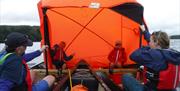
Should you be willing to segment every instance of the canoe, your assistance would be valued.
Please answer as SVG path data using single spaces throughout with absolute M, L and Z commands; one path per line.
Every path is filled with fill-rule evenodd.
M 88 90 L 89 91 L 121 91 L 119 87 L 114 83 L 113 82 L 113 81 L 108 78 L 105 72 L 101 71 L 93 70 L 85 61 L 81 61 L 74 67 L 76 68 L 72 69 L 70 73 L 71 77 L 67 74 L 60 78 L 60 80 L 59 80 L 57 85 L 53 88 L 53 91 L 70 91 L 71 87 L 70 83 L 71 83 L 72 80 L 72 87 L 80 84 L 87 88 Z

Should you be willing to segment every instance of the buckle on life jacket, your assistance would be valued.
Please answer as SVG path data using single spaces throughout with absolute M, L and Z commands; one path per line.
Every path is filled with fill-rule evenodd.
M 153 78 L 154 77 L 154 73 L 153 73 L 146 71 L 146 72 L 148 75 L 149 76 Z
M 146 72 L 146 73 L 149 77 L 154 78 L 158 78 L 158 74 L 147 71 Z

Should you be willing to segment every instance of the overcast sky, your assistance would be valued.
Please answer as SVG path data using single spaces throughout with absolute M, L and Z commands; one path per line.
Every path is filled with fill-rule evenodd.
M 162 30 L 168 32 L 169 35 L 176 34 L 180 34 L 180 0 L 138 0 L 144 7 L 144 16 L 151 33 L 152 32 L 158 30 Z M 37 8 L 37 2 L 40 0 L 0 0 L 0 25 L 39 25 L 39 18 Z

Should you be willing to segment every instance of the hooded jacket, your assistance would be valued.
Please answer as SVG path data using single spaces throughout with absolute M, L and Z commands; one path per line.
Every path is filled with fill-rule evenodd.
M 152 49 L 149 47 L 143 47 L 141 48 L 140 48 L 136 50 L 130 55 L 130 59 L 137 63 L 141 65 L 143 65 L 147 67 L 152 69 L 153 70 L 158 72 L 167 68 L 167 62 L 170 63 L 174 64 L 175 65 L 180 65 L 180 52 L 176 51 L 172 49 Z
M 146 86 L 150 88 L 150 89 L 161 90 L 169 89 L 173 89 L 178 86 L 177 85 L 179 80 L 178 74 L 179 76 L 180 70 L 180 52 L 176 51 L 172 49 L 152 49 L 149 47 L 143 47 L 136 50 L 130 55 L 130 59 L 141 65 L 144 65 L 147 69 L 146 73 L 146 77 L 148 80 L 146 84 Z

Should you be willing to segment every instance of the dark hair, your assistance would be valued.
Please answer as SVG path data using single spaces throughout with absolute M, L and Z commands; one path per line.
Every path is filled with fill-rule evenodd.
M 122 42 L 119 40 L 118 39 L 115 43 L 115 47 L 116 46 L 122 45 Z
M 57 44 L 56 44 L 52 47 L 57 48 L 60 46 Z
M 63 45 L 67 44 L 63 41 L 61 41 L 60 44 L 65 44 Z
M 156 42 L 161 48 L 165 49 L 169 48 L 170 42 L 169 38 L 166 32 L 158 31 L 152 33 L 152 37 L 155 43 Z
M 6 48 L 7 53 L 15 52 L 15 49 L 17 48 L 13 48 L 7 47 Z
M 115 46 L 121 46 L 121 44 L 115 44 Z

